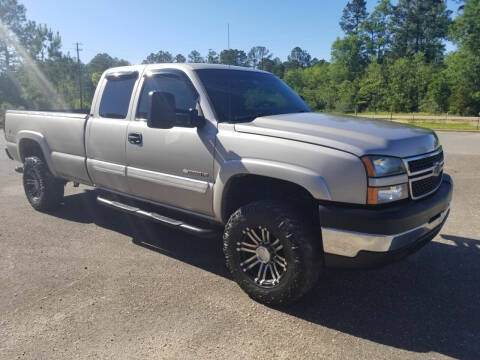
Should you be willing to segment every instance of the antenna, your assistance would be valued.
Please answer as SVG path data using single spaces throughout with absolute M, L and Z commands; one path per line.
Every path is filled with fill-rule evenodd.
M 227 49 L 230 50 L 230 38 L 229 23 L 227 23 Z
M 79 52 L 83 50 L 83 49 L 80 48 L 81 43 L 77 42 L 74 44 L 76 47 L 78 71 L 79 90 L 80 96 L 80 110 L 83 110 L 83 93 L 82 89 L 81 72 L 81 66 L 80 61 Z

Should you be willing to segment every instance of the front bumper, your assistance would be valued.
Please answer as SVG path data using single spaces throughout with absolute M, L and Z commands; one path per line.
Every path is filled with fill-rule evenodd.
M 325 265 L 331 267 L 371 267 L 385 264 L 402 258 L 417 250 L 435 237 L 441 229 L 449 214 L 453 188 L 452 179 L 445 174 L 442 183 L 438 190 L 433 194 L 420 200 L 412 200 L 379 208 L 371 207 L 356 207 L 341 205 L 319 205 L 319 212 L 322 235 L 323 248 L 325 255 Z

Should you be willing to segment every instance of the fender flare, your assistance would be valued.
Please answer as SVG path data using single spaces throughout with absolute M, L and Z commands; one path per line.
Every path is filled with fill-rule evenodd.
M 31 140 L 38 144 L 42 152 L 44 158 L 51 173 L 56 177 L 56 173 L 53 166 L 51 156 L 51 150 L 46 141 L 45 137 L 40 133 L 35 131 L 27 130 L 22 130 L 17 133 L 16 141 L 18 148 L 18 154 L 20 159 L 24 158 L 22 151 L 22 141 L 27 140 L 25 139 Z
M 319 174 L 310 169 L 291 164 L 266 160 L 247 158 L 227 161 L 222 164 L 216 178 L 213 195 L 213 211 L 217 220 L 224 221 L 223 216 L 223 204 L 226 191 L 229 182 L 234 178 L 241 175 L 257 175 L 285 181 L 301 186 L 309 192 L 313 198 L 321 200 L 331 200 L 331 195 L 327 185 L 323 177 Z

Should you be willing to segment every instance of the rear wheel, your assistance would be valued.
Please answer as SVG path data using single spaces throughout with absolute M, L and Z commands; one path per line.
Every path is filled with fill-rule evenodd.
M 320 240 L 309 222 L 302 219 L 288 204 L 278 201 L 260 201 L 245 206 L 236 211 L 230 218 L 226 226 L 224 236 L 224 251 L 226 258 L 226 263 L 234 279 L 249 296 L 260 302 L 272 305 L 280 305 L 292 303 L 300 298 L 314 286 L 318 278 L 321 266 L 321 252 L 319 248 Z
M 64 194 L 64 187 L 65 183 L 63 180 L 57 179 L 52 175 L 43 160 L 35 156 L 25 158 L 23 174 L 23 183 L 26 196 L 33 208 L 40 211 L 46 211 L 51 210 L 58 206 L 62 202 Z

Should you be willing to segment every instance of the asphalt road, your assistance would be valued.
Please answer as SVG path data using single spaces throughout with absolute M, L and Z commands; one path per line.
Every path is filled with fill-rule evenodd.
M 439 133 L 446 152 L 446 167 L 456 184 L 451 215 L 440 235 L 430 244 L 406 260 L 379 270 L 363 271 L 324 271 L 316 289 L 299 303 L 289 308 L 273 309 L 251 301 L 230 278 L 223 264 L 220 239 L 203 240 L 96 206 L 94 193 L 86 188 L 75 189 L 68 184 L 65 205 L 50 215 L 35 212 L 28 204 L 21 185 L 21 176 L 13 171 L 17 164 L 8 160 L 3 152 L 3 133 L 0 139 L 0 355 L 0 359 L 97 359 L 170 359 L 275 358 L 281 359 L 338 358 L 374 359 L 447 358 L 479 359 L 480 352 L 480 134 L 460 133 Z

